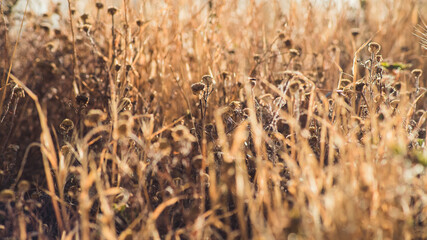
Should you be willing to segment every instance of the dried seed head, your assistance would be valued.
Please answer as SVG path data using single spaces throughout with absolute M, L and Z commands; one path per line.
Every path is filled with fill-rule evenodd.
M 130 111 L 132 108 L 132 102 L 129 98 L 125 97 L 121 100 L 121 101 L 119 105 L 119 112 L 122 111 Z
M 24 98 L 25 96 L 25 91 L 22 89 L 24 88 L 22 88 L 17 85 L 16 85 L 13 90 L 13 93 L 14 97 L 20 98 Z
M 296 49 L 290 49 L 289 52 L 291 57 L 293 58 L 297 56 L 299 56 L 299 51 Z
M 345 87 L 346 87 L 352 83 L 352 81 L 348 79 L 341 79 L 340 85 L 339 88 L 342 89 Z
M 283 42 L 286 48 L 288 48 L 288 49 L 292 47 L 292 40 L 288 38 L 289 39 L 285 39 Z
M 382 55 L 376 55 L 376 62 L 381 62 L 383 60 Z
M 19 182 L 17 188 L 18 186 L 18 191 L 22 193 L 27 192 L 30 188 L 30 183 L 28 181 L 24 180 L 23 180 Z
M 365 85 L 365 83 L 361 81 L 357 82 L 355 86 L 355 90 L 358 92 L 362 92 L 363 89 Z
M 9 189 L 5 189 L 0 192 L 0 202 L 6 202 L 13 201 L 15 198 L 15 194 L 13 190 Z
M 146 22 L 140 19 L 139 18 L 136 22 L 136 23 L 138 27 L 142 27 L 144 24 Z
M 91 28 L 91 25 L 89 24 L 85 24 L 82 26 L 82 30 L 86 33 L 90 33 L 89 32 Z
M 351 30 L 351 34 L 353 37 L 357 37 L 360 33 L 360 29 L 358 28 L 352 28 Z
M 400 82 L 396 83 L 394 86 L 394 90 L 400 91 L 402 87 L 402 83 Z
M 65 119 L 64 119 L 60 125 L 60 129 L 66 134 L 67 133 L 74 128 L 74 124 L 73 121 L 67 118 Z
M 109 7 L 107 11 L 108 11 L 109 14 L 113 16 L 117 13 L 118 9 L 115 7 Z
M 91 109 L 86 116 L 84 123 L 87 127 L 93 127 L 97 125 L 98 123 L 103 121 L 107 118 L 107 114 L 102 111 L 103 110 L 97 109 Z
M 259 54 L 255 54 L 253 57 L 253 58 L 256 63 L 260 63 L 261 61 L 261 56 Z
M 83 13 L 80 17 L 84 24 L 85 24 L 89 17 L 89 16 L 86 12 L 84 15 Z
M 213 84 L 213 77 L 209 75 L 205 75 L 202 77 L 202 81 L 205 85 L 210 86 Z
M 81 93 L 83 94 L 78 94 L 80 95 L 76 96 L 76 101 L 79 106 L 86 106 L 88 104 L 89 100 L 89 95 L 86 93 Z
M 116 136 L 114 137 L 118 138 L 122 138 L 127 137 L 131 134 L 131 127 L 129 121 L 125 120 L 119 120 L 117 126 L 115 130 Z
M 419 78 L 422 74 L 424 72 L 420 69 L 413 69 L 411 73 L 413 74 L 415 78 Z
M 188 128 L 182 125 L 178 125 L 172 129 L 172 133 L 171 134 L 173 138 L 173 140 L 179 142 L 177 141 L 187 140 L 185 141 L 195 142 L 196 140 L 196 139 L 190 132 Z
M 196 83 L 195 83 L 191 85 L 191 88 L 194 95 L 198 95 L 200 92 L 204 90 L 206 85 L 204 83 L 200 82 Z
M 379 44 L 375 42 L 371 42 L 371 44 L 370 42 L 368 46 L 368 50 L 370 53 L 377 54 L 379 53 L 377 52 L 379 52 L 381 48 L 380 44 Z
M 250 83 L 252 88 L 254 88 L 256 86 L 257 80 L 256 78 L 249 78 Z
M 96 8 L 99 10 L 103 8 L 104 6 L 105 5 L 101 2 L 96 2 Z
M 292 81 L 289 85 L 289 90 L 292 95 L 294 95 L 299 90 L 300 86 L 300 82 L 298 81 Z

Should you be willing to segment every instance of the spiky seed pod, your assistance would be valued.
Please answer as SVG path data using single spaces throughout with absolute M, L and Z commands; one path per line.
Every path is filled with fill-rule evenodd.
M 357 82 L 355 86 L 355 90 L 358 92 L 362 92 L 363 89 L 365 85 L 365 83 L 361 81 L 359 82 Z
M 115 7 L 109 7 L 107 11 L 109 12 L 107 13 L 113 16 L 117 13 L 118 9 Z
M 289 86 L 289 90 L 292 95 L 293 95 L 299 90 L 300 86 L 300 85 L 299 81 L 292 81 Z
M 65 134 L 72 130 L 74 128 L 74 124 L 73 121 L 67 118 L 63 120 L 60 125 L 60 128 Z
M 379 53 L 377 52 L 379 52 L 381 48 L 380 44 L 379 44 L 375 42 L 371 42 L 371 44 L 370 42 L 368 46 L 368 50 L 370 53 L 377 54 Z
M 360 33 L 360 29 L 358 28 L 352 28 L 351 30 L 351 34 L 353 37 L 357 37 Z
M 191 88 L 194 95 L 199 95 L 199 93 L 205 89 L 206 85 L 204 83 L 200 82 L 196 83 L 195 83 L 191 85 Z
M 413 71 L 411 72 L 414 77 L 416 78 L 420 78 L 423 72 L 421 69 L 413 69 L 415 70 L 411 70 Z
M 103 8 L 104 6 L 105 5 L 101 2 L 96 2 L 96 4 L 95 4 L 97 9 L 99 9 L 99 10 Z
M 103 110 L 97 109 L 91 109 L 86 116 L 84 123 L 87 127 L 93 127 L 97 125 L 98 123 L 103 121 L 107 118 L 107 114 L 102 111 Z
M 291 57 L 293 58 L 297 56 L 299 56 L 300 53 L 299 52 L 297 49 L 290 49 L 289 52 Z

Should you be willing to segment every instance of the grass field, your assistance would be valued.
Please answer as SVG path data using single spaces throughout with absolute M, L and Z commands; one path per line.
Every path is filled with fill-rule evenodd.
M 427 239 L 427 149 L 426 144 L 427 110 L 427 4 L 424 0 L 333 1 L 223 0 L 63 1 L 62 5 L 49 3 L 47 12 L 32 11 L 25 1 L 3 0 L 0 5 L 0 239 L 355 239 Z

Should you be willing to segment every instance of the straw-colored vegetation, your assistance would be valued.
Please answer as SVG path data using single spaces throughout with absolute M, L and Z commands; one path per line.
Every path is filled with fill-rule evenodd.
M 74 0 L 61 7 L 51 3 L 50 11 L 42 15 L 15 9 L 15 1 L 2 0 L 0 17 L 0 238 L 21 239 L 360 239 L 427 239 L 426 70 L 426 4 L 417 0 L 384 0 L 349 3 L 321 1 L 227 1 L 188 0 L 172 1 L 88 1 L 83 12 Z

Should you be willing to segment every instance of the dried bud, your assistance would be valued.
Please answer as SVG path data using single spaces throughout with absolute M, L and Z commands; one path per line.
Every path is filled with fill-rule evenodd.
M 381 62 L 383 60 L 382 55 L 376 55 L 376 62 Z
M 91 25 L 89 24 L 85 24 L 82 26 L 82 30 L 86 33 L 90 33 L 89 32 L 91 28 Z
M 84 24 L 86 24 L 86 22 L 89 17 L 89 16 L 86 12 L 84 15 L 83 13 L 80 17 Z
M 7 189 L 5 189 L 0 192 L 0 202 L 6 202 L 13 201 L 15 198 L 15 194 L 13 190 Z
M 375 42 L 371 42 L 371 44 L 370 42 L 368 46 L 368 50 L 370 53 L 377 54 L 379 53 L 377 52 L 379 52 L 381 48 L 380 44 L 379 44 Z

